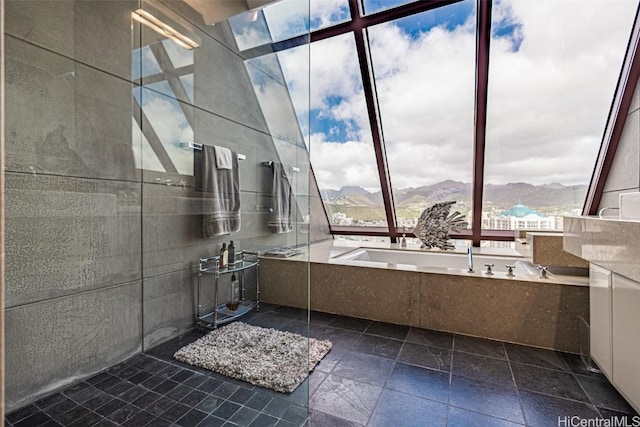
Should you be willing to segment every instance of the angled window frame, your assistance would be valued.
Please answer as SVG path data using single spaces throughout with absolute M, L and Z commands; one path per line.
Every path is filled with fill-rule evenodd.
M 240 52 L 241 57 L 247 59 L 352 32 L 355 36 L 358 59 L 361 72 L 381 187 L 383 201 L 388 227 L 357 227 L 330 225 L 330 230 L 333 235 L 388 236 L 394 244 L 403 233 L 403 228 L 397 226 L 391 181 L 386 156 L 381 120 L 378 107 L 366 29 L 371 26 L 395 20 L 463 1 L 461 0 L 428 0 L 413 2 L 365 15 L 362 0 L 348 0 L 351 19 L 332 26 L 315 30 L 307 34 L 267 45 L 259 46 Z M 515 230 L 482 229 L 482 217 L 489 66 L 491 38 L 491 21 L 493 0 L 476 0 L 476 43 L 473 158 L 472 207 L 471 229 L 449 234 L 452 239 L 471 240 L 473 246 L 480 246 L 480 241 L 514 241 Z M 585 201 L 583 215 L 596 215 L 606 181 L 640 74 L 640 32 L 639 3 L 621 72 Z

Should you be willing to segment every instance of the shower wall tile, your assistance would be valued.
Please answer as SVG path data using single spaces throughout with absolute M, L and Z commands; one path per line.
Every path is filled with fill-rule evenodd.
M 144 184 L 143 249 L 144 278 L 192 268 L 200 257 L 209 257 L 217 255 L 223 242 L 234 241 L 237 248 L 251 250 L 264 250 L 278 246 L 289 246 L 306 242 L 306 234 L 303 242 L 297 230 L 281 234 L 270 234 L 267 227 L 268 215 L 263 197 L 256 193 L 248 192 L 241 192 L 241 230 L 235 233 L 214 238 L 204 238 L 202 234 L 202 211 L 200 193 L 188 188 L 151 184 Z
M 39 1 L 9 0 L 5 3 L 5 12 L 6 32 L 11 35 L 37 45 L 124 78 L 131 78 L 131 51 L 132 47 L 131 26 L 131 12 L 137 8 L 138 0 L 75 0 Z
M 201 194 L 193 189 L 184 189 L 180 187 L 151 184 L 144 184 L 143 244 L 144 278 L 192 268 L 200 257 L 210 257 L 218 254 L 221 244 L 232 239 L 239 244 L 243 239 L 260 234 L 254 212 L 256 201 L 255 193 L 241 192 L 241 228 L 239 232 L 214 238 L 204 238 L 202 234 L 202 207 Z
M 268 133 L 269 131 L 259 104 L 255 99 L 254 88 L 248 75 L 242 58 L 218 43 L 213 42 L 204 44 L 194 52 L 195 58 L 195 64 L 196 86 L 200 76 L 207 76 L 207 84 L 198 87 L 195 102 L 199 107 L 216 114 L 260 131 Z
M 200 257 L 212 256 L 220 248 L 214 244 L 218 240 L 208 241 L 202 237 L 201 203 L 200 194 L 193 189 L 154 184 L 143 184 L 143 256 L 144 274 L 145 278 L 191 268 Z
M 25 402 L 47 394 L 51 391 L 119 362 L 140 351 L 142 334 L 141 301 L 142 291 L 140 281 L 123 285 L 12 308 L 5 311 L 6 325 L 5 369 L 6 407 L 8 412 Z
M 137 181 L 137 176 L 131 143 L 131 83 L 15 39 L 9 36 L 6 41 L 6 103 L 11 106 L 6 111 L 6 169 L 10 171 L 31 172 L 83 177 Z
M 41 175 L 6 173 L 6 180 L 6 295 L 6 307 L 38 301 L 87 290 L 141 279 L 140 231 L 140 184 L 115 181 L 92 180 Z
M 144 338 L 143 345 L 145 350 L 190 330 L 194 326 L 195 306 L 195 286 L 196 276 L 195 269 L 189 269 L 145 279 L 143 286 L 143 300 L 144 308 L 143 312 Z

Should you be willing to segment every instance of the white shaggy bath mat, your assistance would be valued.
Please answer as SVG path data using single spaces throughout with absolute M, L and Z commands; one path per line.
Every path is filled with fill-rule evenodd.
M 328 353 L 332 346 L 331 341 L 320 341 L 313 338 L 307 338 L 297 334 L 249 325 L 241 322 L 234 322 L 211 332 L 194 342 L 180 349 L 174 354 L 174 358 L 180 361 L 254 384 L 284 393 L 293 392 L 320 360 Z

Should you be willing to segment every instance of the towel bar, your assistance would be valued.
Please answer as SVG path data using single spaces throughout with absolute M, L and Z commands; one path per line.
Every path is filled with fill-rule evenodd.
M 272 161 L 266 161 L 261 164 L 264 166 L 266 166 L 271 167 L 273 163 Z M 299 172 L 300 170 L 300 168 L 296 167 L 292 167 L 293 172 Z
M 187 144 L 187 148 L 195 149 L 198 150 L 202 150 L 203 144 L 201 144 L 191 141 L 190 140 Z M 246 159 L 246 155 L 238 153 L 238 160 L 244 160 Z

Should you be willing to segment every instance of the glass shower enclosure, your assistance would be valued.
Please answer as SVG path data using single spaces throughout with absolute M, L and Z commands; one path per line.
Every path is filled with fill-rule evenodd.
M 282 57 L 277 44 L 286 34 L 309 35 L 309 0 L 270 2 L 199 0 L 79 0 L 39 1 L 5 0 L 4 4 L 5 116 L 5 207 L 6 289 L 4 294 L 6 378 L 5 411 L 12 412 L 168 342 L 193 333 L 198 309 L 196 301 L 211 305 L 211 294 L 196 295 L 198 260 L 219 256 L 222 244 L 266 256 L 293 249 L 300 272 L 300 296 L 294 306 L 274 298 L 277 281 L 254 268 L 245 272 L 243 293 L 254 294 L 260 288 L 261 313 L 249 313 L 256 323 L 269 312 L 296 313 L 297 333 L 308 337 L 308 268 L 310 177 L 307 121 L 293 103 L 309 103 L 308 84 L 288 87 L 282 70 L 295 63 L 297 72 L 308 74 L 308 45 L 298 48 L 297 56 Z M 205 161 L 214 145 L 216 153 L 231 153 L 231 166 L 217 163 L 218 187 L 211 189 Z M 289 395 L 276 396 L 303 408 L 308 406 L 307 380 Z M 229 295 L 230 274 L 218 283 L 220 295 Z

